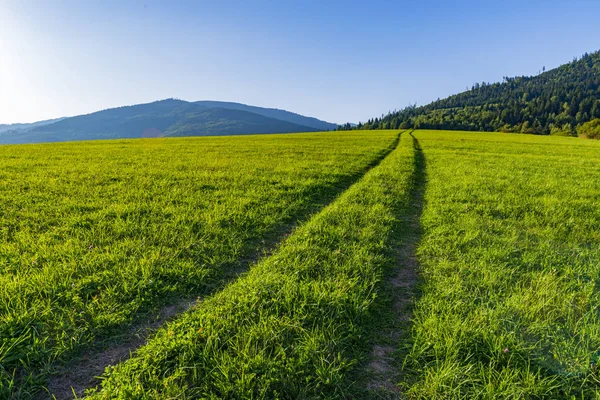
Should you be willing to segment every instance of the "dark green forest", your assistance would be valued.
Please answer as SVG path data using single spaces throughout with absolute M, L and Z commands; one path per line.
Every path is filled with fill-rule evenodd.
M 342 130 L 351 129 L 402 129 L 406 128 L 517 132 L 521 133 L 544 134 L 576 135 L 585 123 L 600 118 L 600 51 L 577 58 L 572 62 L 531 77 L 505 77 L 502 83 L 477 83 L 468 91 L 419 107 L 411 106 L 354 126 L 348 124 L 337 127 Z

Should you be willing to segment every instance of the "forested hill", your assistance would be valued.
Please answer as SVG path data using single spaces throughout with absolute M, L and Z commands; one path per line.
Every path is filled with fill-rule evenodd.
M 167 136 L 203 136 L 305 132 L 327 129 L 333 129 L 335 125 L 309 117 L 281 110 L 259 108 L 236 103 L 214 102 L 190 102 L 174 99 L 167 99 L 150 103 L 114 108 L 54 121 L 44 121 L 32 124 L 10 125 L 5 131 L 0 130 L 0 144 L 13 144 L 127 138 L 143 138 Z M 275 114 L 278 118 L 268 117 Z
M 289 122 L 295 124 L 305 126 L 319 130 L 334 130 L 337 125 L 311 117 L 304 116 L 299 114 L 280 109 L 257 107 L 239 103 L 215 101 L 197 101 L 194 103 L 209 108 L 218 108 L 244 111 L 275 119 Z
M 410 107 L 358 125 L 357 129 L 387 129 L 408 128 L 499 131 L 545 134 L 575 134 L 577 128 L 586 122 L 600 117 L 600 51 L 592 54 L 586 54 L 570 63 L 532 77 L 504 78 L 504 82 L 492 84 L 484 83 L 474 85 L 471 90 L 439 100 L 423 107 Z

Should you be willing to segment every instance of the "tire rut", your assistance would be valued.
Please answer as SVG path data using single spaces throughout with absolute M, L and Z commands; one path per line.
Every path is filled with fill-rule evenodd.
M 420 220 L 424 204 L 424 194 L 426 182 L 425 158 L 417 140 L 410 131 L 409 134 L 412 138 L 415 157 L 415 167 L 413 185 L 410 197 L 410 203 L 403 211 L 402 219 L 397 228 L 401 233 L 397 241 L 398 245 L 394 251 L 397 262 L 397 269 L 388 275 L 387 281 L 383 285 L 383 290 L 389 299 L 389 305 L 382 312 L 389 313 L 389 317 L 380 331 L 376 335 L 368 360 L 366 389 L 369 397 L 394 399 L 401 398 L 401 391 L 398 384 L 402 379 L 401 367 L 397 358 L 399 343 L 409 338 L 413 306 L 419 294 L 418 289 L 419 280 L 417 250 L 422 234 Z

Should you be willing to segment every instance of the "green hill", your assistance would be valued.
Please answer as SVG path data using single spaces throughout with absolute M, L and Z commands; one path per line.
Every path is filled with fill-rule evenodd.
M 244 111 L 258 114 L 263 116 L 313 128 L 319 130 L 331 130 L 335 129 L 337 125 L 332 123 L 327 122 L 311 117 L 307 117 L 302 115 L 279 109 L 256 107 L 238 103 L 214 101 L 199 101 L 195 103 L 208 108 L 220 108 Z
M 399 128 L 443 129 L 483 131 L 497 131 L 548 134 L 575 134 L 577 127 L 600 116 L 600 51 L 584 56 L 560 67 L 531 77 L 504 78 L 502 83 L 477 83 L 468 91 L 419 107 L 409 107 L 400 111 L 391 113 L 381 119 L 377 118 L 358 125 L 358 129 Z
M 235 107 L 243 106 L 248 110 L 262 110 L 257 107 L 215 102 L 205 105 L 173 99 L 168 99 L 151 103 L 109 109 L 85 115 L 62 119 L 57 122 L 40 126 L 34 126 L 29 129 L 13 130 L 0 133 L 0 143 L 27 143 L 106 139 L 169 136 L 192 136 L 253 134 L 307 132 L 320 130 L 315 122 L 327 123 L 280 110 L 274 114 L 283 118 L 292 115 L 294 120 L 307 122 L 311 125 L 304 125 L 281 119 L 277 119 L 245 110 L 228 108 L 231 104 Z M 215 104 L 223 107 L 214 108 Z
M 64 118 L 57 118 L 55 119 L 45 120 L 32 123 L 24 123 L 4 124 L 0 124 L 0 133 L 4 132 L 13 131 L 18 131 L 29 130 L 34 128 L 40 126 L 51 124 L 59 121 Z
M 165 132 L 165 136 L 196 136 L 198 132 L 202 132 L 202 135 L 219 136 L 229 135 L 250 134 L 306 132 L 316 131 L 317 129 L 308 126 L 304 126 L 285 121 L 280 120 L 245 111 L 221 108 L 209 108 L 187 113 L 186 116 L 169 127 Z

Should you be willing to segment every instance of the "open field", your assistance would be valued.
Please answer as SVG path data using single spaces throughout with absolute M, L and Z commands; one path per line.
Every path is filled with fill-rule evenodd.
M 600 356 L 600 290 L 600 143 L 578 139 L 498 134 L 421 131 L 416 134 L 424 156 L 427 178 L 422 226 L 423 234 L 418 251 L 422 278 L 421 297 L 416 304 L 411 343 L 403 343 L 410 351 L 404 362 L 413 375 L 405 384 L 410 398 L 596 398 L 600 392 L 597 364 Z
M 377 294 L 377 288 L 386 268 L 394 268 L 395 262 L 388 252 L 398 214 L 408 203 L 414 168 L 412 137 L 404 136 L 396 150 L 361 180 L 282 243 L 275 253 L 252 268 L 249 273 L 160 331 L 135 357 L 110 371 L 101 391 L 91 398 L 330 398 L 343 397 L 351 392 L 347 374 L 364 351 L 363 340 Z
M 600 313 L 600 207 L 600 142 L 571 138 L 489 133 L 430 131 L 403 132 L 385 131 L 86 143 L 0 148 L 3 206 L 0 257 L 0 397 L 30 398 L 60 366 L 68 366 L 81 352 L 112 341 L 134 324 L 155 315 L 161 307 L 194 296 L 202 300 L 162 325 L 130 359 L 106 369 L 101 385 L 87 392 L 91 399 L 312 398 L 451 398 L 597 398 L 600 394 Z
M 140 140 L 0 147 L 0 394 L 0 398 L 26 398 L 46 384 L 46 378 L 56 365 L 64 364 L 85 349 L 122 334 L 128 325 L 153 316 L 161 306 L 211 293 L 241 272 L 295 225 L 328 203 L 389 151 L 397 138 L 397 132 L 387 132 L 376 135 L 354 132 L 241 137 Z

